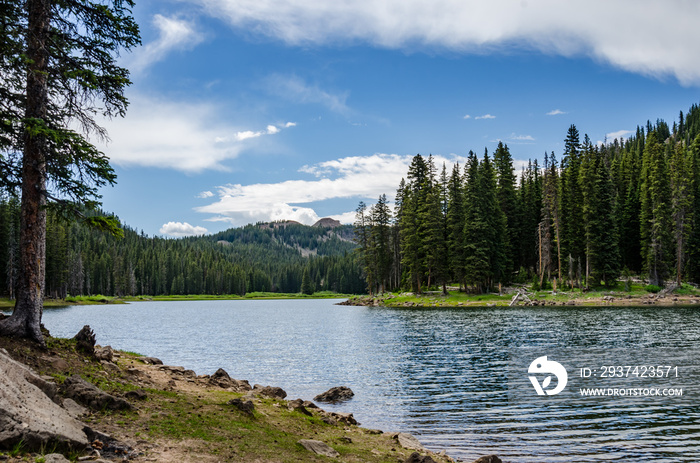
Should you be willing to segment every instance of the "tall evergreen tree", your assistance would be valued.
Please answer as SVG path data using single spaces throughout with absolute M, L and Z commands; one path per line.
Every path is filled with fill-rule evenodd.
M 448 184 L 447 192 L 448 196 L 448 203 L 446 216 L 448 260 L 450 272 L 453 279 L 460 285 L 460 289 L 464 282 L 465 272 L 465 246 L 464 237 L 465 217 L 464 188 L 459 165 L 455 163 Z
M 503 282 L 509 282 L 513 272 L 514 271 L 519 252 L 518 246 L 519 232 L 519 207 L 516 186 L 516 178 L 513 166 L 513 161 L 508 146 L 499 141 L 498 146 L 494 154 L 493 163 L 496 171 L 497 187 L 497 194 L 499 206 L 506 218 L 507 237 L 506 256 L 506 263 Z
M 44 344 L 40 326 L 42 313 L 45 273 L 46 204 L 51 202 L 66 214 L 75 214 L 84 205 L 94 209 L 99 198 L 98 187 L 115 182 L 115 176 L 106 156 L 94 147 L 86 138 L 89 133 L 105 136 L 104 130 L 95 122 L 94 115 L 99 112 L 107 116 L 123 116 L 128 103 L 122 92 L 129 83 L 127 70 L 117 65 L 116 56 L 120 50 L 133 48 L 140 43 L 138 28 L 131 16 L 132 0 L 112 0 L 104 4 L 86 0 L 28 0 L 24 2 L 3 2 L 3 7 L 13 20 L 13 27 L 2 29 L 2 62 L 5 99 L 2 108 L 2 162 L 3 184 L 21 188 L 21 227 L 17 302 L 12 316 L 0 322 L 0 334 L 29 338 Z M 80 216 L 85 222 L 117 232 L 117 224 L 111 220 Z M 70 128 L 78 126 L 80 133 Z
M 562 252 L 564 256 L 570 256 L 576 266 L 583 265 L 585 252 L 582 205 L 580 187 L 578 179 L 581 160 L 581 149 L 578 130 L 574 125 L 570 125 L 565 142 L 565 148 L 561 163 L 560 190 L 560 206 L 562 233 Z
M 659 140 L 659 134 L 653 129 L 648 135 L 646 140 L 642 165 L 640 232 L 642 243 L 642 256 L 644 264 L 644 269 L 648 272 L 650 284 L 662 286 L 669 273 L 669 259 L 672 254 L 671 243 L 670 189 L 666 159 L 664 153 L 664 147 Z

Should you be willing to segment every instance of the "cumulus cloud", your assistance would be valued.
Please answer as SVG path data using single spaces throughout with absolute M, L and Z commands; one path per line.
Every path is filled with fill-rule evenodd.
M 322 162 L 314 165 L 302 167 L 299 171 L 317 176 L 316 180 L 290 180 L 278 183 L 266 184 L 230 184 L 218 187 L 218 199 L 215 203 L 195 208 L 196 211 L 212 215 L 208 220 L 227 222 L 235 226 L 239 226 L 260 221 L 284 220 L 291 219 L 307 224 L 312 224 L 320 218 L 310 203 L 329 200 L 354 198 L 374 201 L 381 193 L 391 197 L 401 179 L 405 177 L 412 157 L 393 154 L 377 154 L 370 156 L 355 156 Z M 454 162 L 464 163 L 465 158 L 454 156 L 449 158 L 434 156 L 435 163 L 440 169 L 444 161 L 450 170 Z M 348 211 L 331 216 L 346 223 L 352 222 L 355 212 Z
M 111 141 L 97 144 L 109 157 L 112 162 L 118 165 L 135 165 L 152 167 L 171 168 L 187 172 L 198 172 L 209 169 L 226 170 L 223 162 L 235 158 L 245 149 L 251 146 L 251 139 L 278 133 L 281 127 L 291 127 L 295 124 L 270 125 L 262 131 L 242 130 L 223 121 L 219 108 L 211 104 L 160 100 L 144 95 L 130 95 L 131 104 L 126 117 L 103 121 L 103 126 L 107 128 Z
M 559 109 L 556 109 L 546 113 L 546 115 L 551 116 L 562 115 L 567 114 L 567 113 Z
M 490 119 L 494 119 L 497 117 L 495 116 L 490 114 L 486 114 L 484 115 L 475 117 L 475 120 Z
M 204 35 L 198 32 L 193 24 L 183 19 L 156 14 L 153 19 L 153 23 L 159 33 L 159 37 L 154 41 L 149 43 L 138 49 L 131 55 L 127 59 L 127 65 L 132 72 L 141 72 L 154 63 L 163 59 L 171 52 L 177 50 L 186 50 L 191 49 L 200 43 L 204 40 Z
M 477 0 L 443 0 L 433 3 L 422 0 L 354 0 L 338 2 L 319 2 L 315 0 L 285 0 L 276 2 L 255 0 L 189 0 L 203 6 L 213 16 L 227 20 L 233 27 L 274 38 L 293 45 L 303 45 L 359 42 L 387 48 L 414 49 L 418 47 L 434 47 L 463 52 L 506 51 L 515 47 L 568 56 L 585 55 L 628 71 L 655 76 L 673 76 L 686 85 L 700 82 L 700 49 L 692 44 L 700 43 L 700 2 L 684 0 L 569 0 L 507 0 L 496 2 Z
M 204 199 L 209 198 L 214 196 L 214 193 L 210 191 L 203 191 L 196 196 L 197 198 Z
M 168 222 L 162 226 L 159 230 L 161 234 L 170 236 L 174 237 L 197 236 L 206 234 L 208 230 L 206 228 L 199 226 L 194 226 L 186 222 Z

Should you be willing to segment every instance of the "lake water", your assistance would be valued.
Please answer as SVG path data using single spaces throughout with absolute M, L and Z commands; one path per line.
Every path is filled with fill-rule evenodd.
M 560 462 L 645 461 L 700 462 L 700 393 L 698 342 L 700 338 L 700 308 L 576 308 L 395 309 L 337 306 L 337 300 L 150 302 L 103 306 L 77 306 L 45 310 L 44 323 L 54 336 L 71 337 L 86 323 L 94 329 L 98 343 L 161 358 L 166 364 L 179 365 L 209 375 L 222 366 L 232 377 L 260 384 L 281 386 L 291 398 L 309 399 L 333 386 L 346 385 L 355 392 L 355 397 L 343 405 L 322 405 L 326 409 L 353 412 L 362 426 L 413 433 L 429 448 L 468 461 L 491 452 L 510 462 Z M 531 361 L 545 354 L 565 364 L 570 379 L 565 391 L 556 396 L 538 397 L 526 373 Z M 580 397 L 579 386 L 651 387 L 684 386 L 683 397 Z M 603 365 L 644 365 L 657 364 L 677 368 L 659 377 L 605 379 L 581 377 L 580 367 L 599 368 Z

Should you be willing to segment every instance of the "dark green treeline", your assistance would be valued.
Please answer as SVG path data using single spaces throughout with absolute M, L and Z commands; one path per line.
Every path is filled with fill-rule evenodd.
M 169 239 L 149 237 L 125 226 L 123 240 L 75 223 L 66 223 L 49 210 L 47 231 L 46 280 L 46 298 L 63 298 L 67 296 L 102 294 L 112 296 L 144 295 L 225 294 L 243 295 L 248 292 L 263 291 L 297 293 L 302 289 L 302 276 L 308 275 L 304 290 L 308 292 L 327 290 L 345 293 L 363 293 L 366 287 L 354 252 L 355 244 L 340 237 L 353 233 L 349 226 L 332 229 L 290 223 L 260 224 L 229 230 L 210 236 Z M 17 250 L 19 222 L 19 205 L 16 199 L 0 198 L 0 295 L 13 297 L 17 271 Z
M 362 269 L 370 292 L 404 289 L 420 292 L 427 288 L 445 288 L 449 283 L 480 293 L 512 281 L 529 282 L 541 287 L 556 279 L 560 286 L 583 287 L 614 284 L 623 275 L 638 274 L 648 278 L 651 284 L 662 286 L 668 280 L 700 282 L 700 109 L 696 104 L 671 127 L 663 119 L 639 128 L 631 138 L 593 145 L 586 134 L 582 139 L 574 124 L 569 128 L 559 160 L 554 152 L 545 154 L 542 164 L 534 159 L 516 176 L 509 147 L 500 142 L 495 152 L 480 157 L 470 150 L 465 166 L 455 165 L 451 171 L 435 165 L 432 157 L 414 156 L 405 179 L 399 185 L 393 212 L 383 194 L 371 208 L 361 202 L 357 210 L 355 227 Z

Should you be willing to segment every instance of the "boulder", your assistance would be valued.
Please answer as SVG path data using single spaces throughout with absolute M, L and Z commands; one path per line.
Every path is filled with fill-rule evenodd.
M 242 412 L 252 417 L 254 416 L 254 406 L 253 402 L 249 400 L 245 401 L 239 398 L 235 398 L 227 402 Z
M 163 365 L 163 363 L 160 359 L 153 357 L 140 357 L 140 359 L 143 363 L 151 365 Z
M 238 380 L 231 378 L 225 370 L 220 367 L 217 371 L 208 378 L 209 383 L 215 386 L 227 389 L 233 388 L 236 392 L 244 392 L 249 391 L 252 389 L 248 381 L 244 380 Z
M 137 400 L 146 400 L 148 396 L 146 392 L 145 391 L 140 389 L 135 389 L 137 390 L 132 390 L 125 393 L 124 396 L 127 398 Z
M 417 452 L 413 452 L 404 462 L 405 463 L 436 463 L 435 460 L 431 457 L 427 455 L 422 455 Z
M 114 352 L 111 346 L 106 346 L 102 347 L 97 345 L 94 350 L 94 356 L 99 360 L 107 361 L 108 362 L 113 362 Z
M 75 375 L 68 378 L 64 381 L 63 388 L 64 395 L 89 408 L 96 410 L 102 410 L 106 409 L 115 410 L 132 409 L 133 407 L 125 400 L 111 395 L 105 392 L 78 376 Z
M 69 364 L 63 359 L 59 357 L 43 356 L 42 355 L 41 360 L 47 363 L 51 368 L 53 370 L 66 373 L 65 372 L 69 370 Z
M 312 416 L 312 414 L 304 405 L 302 399 L 295 399 L 295 400 L 288 402 L 288 409 L 292 411 L 296 411 L 306 415 L 308 416 Z
M 410 434 L 406 433 L 398 433 L 397 438 L 400 445 L 405 448 L 411 450 L 424 451 L 425 449 L 421 443 L 415 437 Z
M 262 386 L 258 384 L 254 384 L 253 391 L 261 395 L 273 398 L 284 399 L 287 395 L 286 391 L 279 387 L 266 386 Z
M 502 463 L 501 459 L 495 455 L 489 455 L 487 456 L 483 456 L 474 461 L 473 463 Z
M 298 441 L 299 445 L 300 444 L 307 450 L 317 454 L 334 458 L 338 457 L 341 454 L 326 444 L 320 441 L 316 440 L 311 440 L 303 439 Z
M 334 387 L 325 392 L 314 397 L 314 400 L 322 402 L 333 403 L 341 402 L 347 400 L 348 400 L 354 396 L 353 392 L 350 388 L 343 386 L 338 387 Z
M 4 349 L 0 349 L 0 447 L 9 448 L 22 442 L 26 449 L 36 449 L 51 442 L 70 447 L 83 449 L 89 442 L 83 430 L 84 425 L 73 418 L 62 408 L 52 400 L 56 392 L 56 385 L 45 381 L 26 366 L 12 359 Z
M 89 414 L 89 410 L 75 402 L 75 401 L 69 398 L 63 399 L 63 408 L 67 411 L 69 415 L 76 419 L 78 419 L 85 415 Z
M 70 463 L 70 459 L 69 461 L 64 455 L 55 453 L 45 455 L 44 458 L 45 463 Z

